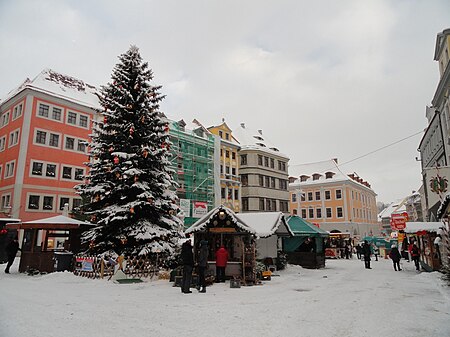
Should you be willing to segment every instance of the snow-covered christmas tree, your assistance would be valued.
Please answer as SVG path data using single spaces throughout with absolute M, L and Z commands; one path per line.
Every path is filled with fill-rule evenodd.
M 182 234 L 182 223 L 175 215 L 178 208 L 176 204 L 176 196 L 171 187 L 176 184 L 172 178 L 172 171 L 169 167 L 168 154 L 169 141 L 168 126 L 161 116 L 158 105 L 164 96 L 159 93 L 161 86 L 152 85 L 153 74 L 147 63 L 143 61 L 136 46 L 131 46 L 127 52 L 119 56 L 120 61 L 113 70 L 111 78 L 112 82 L 101 88 L 99 98 L 103 110 L 98 112 L 103 116 L 103 120 L 94 122 L 89 154 L 90 162 L 86 163 L 90 168 L 84 184 L 77 186 L 78 193 L 88 202 L 81 207 L 97 226 L 85 234 L 84 238 L 90 242 L 90 252 L 98 254 L 113 249 L 116 253 L 135 254 L 148 254 L 159 253 L 159 257 L 172 256 Z

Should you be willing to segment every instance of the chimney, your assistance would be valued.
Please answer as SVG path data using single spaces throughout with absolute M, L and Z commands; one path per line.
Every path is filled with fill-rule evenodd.
M 240 125 L 244 130 L 245 128 L 245 123 L 240 123 Z
M 225 122 L 225 118 L 222 118 L 222 122 Z
M 257 130 L 260 135 L 263 135 L 263 131 L 264 130 L 261 129 Z

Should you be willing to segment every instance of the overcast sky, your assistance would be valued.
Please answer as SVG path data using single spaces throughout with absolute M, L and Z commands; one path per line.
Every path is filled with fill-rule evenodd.
M 93 85 L 107 84 L 118 55 L 135 43 L 154 72 L 155 83 L 163 86 L 162 93 L 168 95 L 161 107 L 170 117 L 188 120 L 196 118 L 208 126 L 220 124 L 222 117 L 232 129 L 243 122 L 253 129 L 262 129 L 265 136 L 291 158 L 292 165 L 338 158 L 340 163 L 351 162 L 340 167 L 345 174 L 355 172 L 370 183 L 378 195 L 377 200 L 387 202 L 406 196 L 421 186 L 420 164 L 415 159 L 422 134 L 357 160 L 352 160 L 421 131 L 426 127 L 425 107 L 430 104 L 439 80 L 438 64 L 433 60 L 436 34 L 450 27 L 450 1 L 391 0 L 289 1 L 241 0 L 237 1 L 193 0 L 66 1 L 62 0 L 16 1 L 0 0 L 0 98 L 28 77 L 33 79 L 42 69 L 47 68 L 81 79 Z

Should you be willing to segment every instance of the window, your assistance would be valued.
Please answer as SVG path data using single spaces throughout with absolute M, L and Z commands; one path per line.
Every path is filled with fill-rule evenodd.
M 223 132 L 219 130 L 219 136 L 222 140 L 223 136 Z
M 301 217 L 305 219 L 306 217 L 307 219 L 307 213 L 305 208 L 302 208 L 301 211 Z
M 72 210 L 79 208 L 81 205 L 81 201 L 83 201 L 79 198 L 74 198 L 72 204 Z
M 234 175 L 235 177 L 236 173 L 236 168 L 232 168 L 231 171 L 232 175 Z
M 75 168 L 75 175 L 74 179 L 79 181 L 83 180 L 84 173 L 84 169 L 79 168 Z
M 9 143 L 8 147 L 11 147 L 17 145 L 19 141 L 19 133 L 20 129 L 18 129 L 10 133 L 9 138 Z
M 66 197 L 61 197 L 60 200 L 60 204 L 59 208 L 62 212 L 64 209 L 65 204 L 69 204 L 70 198 Z
M 264 211 L 265 209 L 265 207 L 264 198 L 259 198 L 259 210 Z
M 14 120 L 18 118 L 22 115 L 23 105 L 22 103 L 14 107 L 13 111 L 13 115 L 12 120 Z
M 319 174 L 313 174 L 313 181 L 318 180 L 320 180 L 318 179 L 322 176 Z
M 9 122 L 10 111 L 6 111 L 8 112 L 3 113 L 2 117 L 1 115 L 1 120 L 0 127 L 2 127 L 8 124 Z
M 268 188 L 270 187 L 270 177 L 266 176 L 265 177 L 265 184 L 264 186 Z
M 264 177 L 263 175 L 259 175 L 259 186 L 265 187 L 264 186 Z
M 242 198 L 242 210 L 244 211 L 248 211 L 249 209 L 249 205 L 248 198 Z
M 11 203 L 10 205 L 11 199 L 11 194 L 4 194 L 6 195 L 2 195 L 1 202 L 1 208 L 3 209 L 11 207 Z
M 41 144 L 45 145 L 46 143 L 46 137 L 47 133 L 43 131 L 38 130 L 36 133 L 35 141 L 37 144 Z
M 32 175 L 35 175 L 42 176 L 43 170 L 43 163 L 39 162 L 33 162 L 32 165 Z
M 313 193 L 312 192 L 308 192 L 308 201 L 312 201 L 313 199 Z
M 59 137 L 61 137 L 57 134 L 52 134 L 51 132 L 49 140 L 49 146 L 54 147 L 58 147 L 59 149 Z
M 88 116 L 82 115 L 80 115 L 79 118 L 79 126 L 86 128 L 88 127 Z
M 232 160 L 235 160 L 236 158 L 236 152 L 231 152 L 232 158 Z
M 263 165 L 263 159 L 262 155 L 258 155 L 258 165 L 262 165 L 261 166 Z
M 229 166 L 225 166 L 225 173 L 228 174 L 230 173 L 230 167 Z
M 325 198 L 326 200 L 330 200 L 331 198 L 331 193 L 328 189 L 326 192 L 325 190 Z
M 225 188 L 221 188 L 221 198 L 224 199 L 226 198 L 226 189 Z
M 313 208 L 309 208 L 308 211 L 308 217 L 310 218 L 314 218 L 314 210 Z
M 292 203 L 293 202 L 297 202 L 297 196 L 294 192 L 291 196 Z
M 230 153 L 227 149 L 225 152 L 225 157 L 228 158 L 230 157 Z
M 220 173 L 223 174 L 223 165 L 220 165 Z
M 81 152 L 85 152 L 86 150 L 86 143 L 84 141 L 80 140 L 78 140 L 77 145 L 77 151 Z
M 316 191 L 315 194 L 315 200 L 321 200 L 320 191 Z
M 316 218 L 320 219 L 321 217 L 322 219 L 322 209 L 320 208 L 316 208 Z
M 302 201 L 306 201 L 306 197 L 304 192 L 300 192 L 300 200 Z
M 5 178 L 9 178 L 13 176 L 14 176 L 15 162 L 16 161 L 12 161 L 7 163 L 6 162 L 5 169 Z
M 69 124 L 76 125 L 77 114 L 73 112 L 69 111 L 67 117 L 67 123 Z
M 279 182 L 279 188 L 282 190 L 287 190 L 287 182 L 286 180 L 280 179 Z
M 51 196 L 44 196 L 43 199 L 43 209 L 46 210 L 53 210 L 53 199 L 55 199 Z
M 267 211 L 271 211 L 273 210 L 271 206 L 272 204 L 270 199 L 266 199 L 266 209 Z
M 28 205 L 28 209 L 39 209 L 40 196 L 36 195 L 30 195 L 29 198 Z
M 236 189 L 234 191 L 234 199 L 237 200 L 239 199 L 239 191 L 240 190 Z
M 269 167 L 269 158 L 268 157 L 264 157 L 264 165 L 265 167 Z
M 278 161 L 278 169 L 281 171 L 286 171 L 286 163 L 281 161 Z
M 226 133 L 225 135 L 225 139 L 228 140 L 229 140 L 229 133 Z
M 62 109 L 61 108 L 53 107 L 52 110 L 52 119 L 59 121 L 61 121 L 62 111 Z
M 283 212 L 288 212 L 288 202 L 286 201 L 280 201 L 280 211 Z
M 39 106 L 38 111 L 38 115 L 42 117 L 48 118 L 49 116 L 49 105 L 44 104 L 40 103 Z
M 270 158 L 270 167 L 273 168 L 275 167 L 274 160 L 273 158 Z
M 308 180 L 309 176 L 303 175 L 300 176 L 300 181 L 302 182 L 306 182 Z
M 46 172 L 46 176 L 49 177 L 56 177 L 56 165 L 54 164 L 47 164 Z
M 298 214 L 297 209 L 293 209 L 293 211 L 292 209 L 293 215 L 297 215 Z
M 248 186 L 248 176 L 247 174 L 243 174 L 242 176 L 241 174 L 241 180 L 242 186 Z
M 241 158 L 241 165 L 247 165 L 247 155 L 242 155 L 240 156 Z
M 343 216 L 343 208 L 341 207 L 337 207 L 336 209 L 337 213 L 337 217 L 340 218 L 344 217 Z
M 63 166 L 63 170 L 62 177 L 65 179 L 72 179 L 72 169 L 71 167 Z
M 327 207 L 326 210 L 326 217 L 328 218 L 332 218 L 332 209 Z
M 0 152 L 5 150 L 6 144 L 6 136 L 4 136 L 0 138 Z
M 325 175 L 326 179 L 331 179 L 334 175 L 334 173 L 332 172 L 326 172 Z
M 70 150 L 74 150 L 75 139 L 71 137 L 66 137 L 65 148 L 66 149 Z
M 341 199 L 342 197 L 342 192 L 339 188 L 337 191 L 336 189 L 336 199 Z

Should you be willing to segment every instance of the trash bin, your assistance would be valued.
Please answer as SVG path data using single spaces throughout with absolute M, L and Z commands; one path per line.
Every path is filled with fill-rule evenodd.
M 67 270 L 70 271 L 72 270 L 73 258 L 73 253 L 69 252 L 55 252 L 54 255 L 54 271 L 63 271 Z

